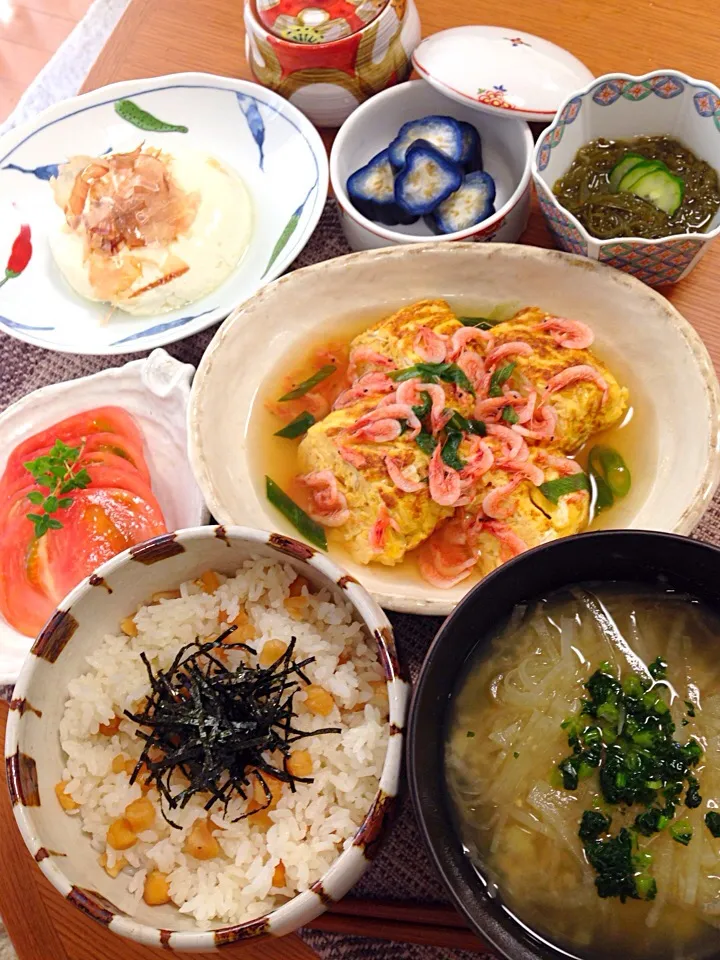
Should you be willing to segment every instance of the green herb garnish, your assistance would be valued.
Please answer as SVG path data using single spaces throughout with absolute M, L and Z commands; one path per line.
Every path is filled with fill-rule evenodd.
M 589 696 L 582 700 L 579 712 L 562 723 L 573 752 L 558 764 L 557 771 L 566 790 L 575 790 L 583 776 L 596 774 L 603 803 L 629 808 L 640 805 L 631 828 L 623 827 L 616 836 L 600 840 L 601 834 L 609 834 L 611 818 L 594 810 L 586 810 L 582 817 L 579 833 L 589 861 L 597 873 L 595 883 L 600 897 L 654 899 L 657 885 L 648 871 L 653 857 L 639 849 L 638 836 L 649 837 L 667 828 L 675 841 L 687 846 L 693 836 L 689 821 L 674 819 L 684 791 L 684 804 L 691 808 L 700 805 L 699 783 L 693 771 L 703 757 L 702 746 L 693 738 L 682 744 L 674 739 L 675 727 L 666 698 L 667 688 L 644 676 L 632 672 L 621 681 L 610 672 L 610 665 L 604 662 L 585 684 Z M 667 674 L 667 663 L 659 657 L 648 667 L 652 677 L 663 680 Z
M 458 450 L 463 438 L 463 434 L 460 432 L 451 432 L 448 435 L 441 452 L 441 456 L 444 463 L 448 466 L 459 471 L 467 464 L 459 455 Z
M 445 429 L 448 433 L 455 432 L 463 432 L 480 436 L 485 436 L 487 432 L 486 425 L 484 421 L 465 417 L 456 410 L 446 425 Z
M 720 813 L 713 811 L 709 811 L 704 818 L 705 823 L 714 838 L 720 838 Z
M 518 759 L 520 754 L 516 751 L 513 752 L 513 757 L 516 759 Z
M 495 370 L 491 376 L 488 395 L 491 398 L 497 398 L 502 396 L 502 387 L 509 379 L 512 375 L 516 366 L 516 361 L 512 361 L 507 364 Z
M 327 550 L 327 540 L 325 530 L 322 525 L 315 521 L 270 478 L 266 476 L 266 494 L 268 501 L 283 514 L 304 537 L 320 549 Z
M 297 399 L 305 395 L 321 382 L 331 376 L 337 369 L 334 364 L 328 364 L 319 369 L 315 374 L 303 381 L 294 388 L 279 398 L 278 402 L 285 402 Z
M 685 846 L 687 846 L 692 838 L 693 832 L 692 827 L 688 821 L 684 819 L 672 824 L 670 828 L 670 834 L 675 841 Z
M 74 490 L 86 488 L 92 480 L 86 469 L 77 467 L 82 449 L 69 446 L 57 439 L 54 445 L 48 453 L 24 464 L 25 469 L 30 473 L 38 486 L 44 488 L 47 493 L 35 489 L 26 495 L 29 502 L 43 511 L 27 514 L 27 519 L 31 520 L 35 528 L 34 533 L 36 538 L 40 538 L 51 529 L 62 529 L 63 523 L 53 515 L 70 506 L 74 499 L 66 495 Z
M 435 437 L 425 431 L 421 431 L 415 439 L 416 443 L 423 452 L 430 458 L 433 454 L 438 442 Z
M 488 330 L 495 326 L 502 321 L 498 320 L 494 320 L 486 317 L 479 317 L 463 316 L 458 318 L 459 322 L 464 326 L 469 327 L 475 327 L 484 330 Z
M 504 422 L 511 424 L 515 424 L 519 422 L 519 416 L 511 405 L 507 405 L 503 407 L 501 417 Z
M 468 738 L 474 738 L 475 736 L 475 732 L 473 731 L 467 731 L 466 736 Z
M 146 667 L 152 691 L 140 712 L 124 714 L 139 725 L 135 735 L 144 741 L 143 751 L 129 781 L 132 785 L 141 773 L 145 783 L 158 788 L 163 816 L 171 826 L 178 828 L 165 811 L 184 808 L 193 796 L 207 794 L 206 811 L 219 803 L 227 813 L 229 803 L 236 798 L 248 799 L 259 782 L 267 800 L 262 810 L 270 806 L 272 795 L 266 779 L 267 775 L 289 785 L 294 793 L 296 783 L 311 783 L 313 778 L 293 776 L 286 763 L 297 741 L 312 736 L 341 732 L 339 728 L 328 728 L 307 732 L 294 727 L 294 697 L 309 681 L 304 671 L 316 659 L 312 656 L 299 662 L 294 659 L 295 637 L 286 650 L 270 667 L 240 665 L 231 670 L 216 655 L 219 650 L 242 650 L 256 654 L 247 644 L 227 642 L 235 629 L 234 625 L 213 641 L 191 643 L 181 648 L 169 669 L 155 673 L 144 652 L 139 655 Z M 184 787 L 172 782 L 176 771 L 182 774 L 188 785 Z M 232 820 L 238 822 L 258 810 L 248 810 Z M 278 763 L 271 759 L 276 751 L 283 759 Z
M 475 397 L 475 392 L 473 386 L 465 373 L 456 363 L 419 363 L 404 369 L 392 371 L 387 375 L 396 382 L 401 382 L 418 377 L 434 382 L 443 381 L 454 384 Z
M 648 669 L 654 680 L 663 680 L 667 679 L 667 670 L 668 664 L 664 661 L 662 657 L 659 656 L 648 665 Z
M 432 408 L 432 403 L 430 395 L 427 391 L 422 391 L 420 395 L 421 399 L 421 403 L 412 407 L 413 412 L 420 421 L 424 421 L 430 413 Z
M 581 472 L 571 475 L 562 477 L 542 483 L 538 488 L 541 492 L 552 504 L 558 504 L 560 497 L 579 490 L 589 490 L 590 487 L 587 475 Z
M 305 433 L 315 422 L 315 418 L 309 411 L 304 411 L 296 417 L 280 430 L 273 435 L 284 438 L 294 439 Z
M 690 701 L 685 700 L 684 703 L 685 703 L 687 716 L 691 718 L 695 718 L 696 714 L 695 705 Z

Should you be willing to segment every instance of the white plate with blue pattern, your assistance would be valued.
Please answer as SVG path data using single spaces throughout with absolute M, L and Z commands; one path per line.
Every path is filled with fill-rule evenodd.
M 327 196 L 328 165 L 325 147 L 312 123 L 289 102 L 268 89 L 246 81 L 196 72 L 113 84 L 59 104 L 0 139 L 0 331 L 48 349 L 79 354 L 116 354 L 149 350 L 186 337 L 219 322 L 266 283 L 280 276 L 302 251 L 317 224 Z M 232 274 L 215 291 L 183 308 L 157 315 L 137 317 L 115 310 L 108 320 L 109 305 L 83 299 L 66 283 L 50 252 L 48 233 L 53 222 L 54 202 L 49 181 L 69 155 L 98 155 L 112 150 L 131 149 L 147 138 L 170 151 L 183 145 L 209 153 L 235 169 L 244 180 L 254 203 L 254 229 L 249 249 Z M 137 127 L 117 112 L 117 103 L 129 100 L 156 122 L 151 133 Z M 31 257 L 27 260 L 27 231 L 30 227 Z

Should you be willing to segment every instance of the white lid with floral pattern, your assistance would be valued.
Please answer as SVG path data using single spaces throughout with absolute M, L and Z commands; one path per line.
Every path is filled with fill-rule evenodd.
M 594 77 L 587 67 L 566 50 L 542 38 L 515 29 L 492 26 L 473 25 L 449 29 L 435 34 L 422 41 L 413 54 L 413 63 L 420 76 L 448 97 L 473 106 L 479 110 L 530 121 L 550 122 L 560 104 L 574 91 L 585 86 Z

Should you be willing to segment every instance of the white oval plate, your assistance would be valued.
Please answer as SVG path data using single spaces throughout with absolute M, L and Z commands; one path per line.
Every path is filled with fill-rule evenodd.
M 434 34 L 422 41 L 413 53 L 412 61 L 419 74 L 443 94 L 459 102 L 469 104 L 479 110 L 526 120 L 549 123 L 561 103 L 573 92 L 593 80 L 593 75 L 584 64 L 567 51 L 545 39 L 512 28 L 473 25 L 453 28 Z
M 254 401 L 270 377 L 279 377 L 283 358 L 299 357 L 324 336 L 335 339 L 356 334 L 358 316 L 381 317 L 405 304 L 426 298 L 446 297 L 461 312 L 482 314 L 500 304 L 512 310 L 536 304 L 551 313 L 586 321 L 595 332 L 597 348 L 619 372 L 632 370 L 633 403 L 642 410 L 644 433 L 653 435 L 654 465 L 637 466 L 637 475 L 629 496 L 606 515 L 609 525 L 690 533 L 710 500 L 720 478 L 719 428 L 720 389 L 706 348 L 692 327 L 663 297 L 631 277 L 593 261 L 554 251 L 507 244 L 433 244 L 402 246 L 351 255 L 299 270 L 266 288 L 232 314 L 218 332 L 201 361 L 193 385 L 189 418 L 190 461 L 211 512 L 220 523 L 249 525 L 298 536 L 296 530 L 265 500 L 263 465 L 257 450 L 263 441 L 248 421 Z M 474 581 L 443 591 L 423 582 L 415 572 L 378 565 L 362 566 L 343 556 L 342 563 L 386 608 L 412 613 L 448 615 Z M 682 384 L 682 404 L 668 384 Z M 256 336 L 261 322 L 264 336 Z
M 20 339 L 53 350 L 82 354 L 111 354 L 143 351 L 187 337 L 226 317 L 232 309 L 287 269 L 308 241 L 318 221 L 328 193 L 328 158 L 322 140 L 310 121 L 288 101 L 268 89 L 246 81 L 196 72 L 149 79 L 121 82 L 55 105 L 0 140 L 0 282 L 21 223 L 31 226 L 33 254 L 25 271 L 0 286 L 0 329 Z M 219 288 L 184 308 L 153 316 L 134 317 L 116 310 L 108 322 L 109 305 L 85 300 L 69 287 L 52 258 L 47 237 L 55 210 L 49 180 L 69 155 L 132 149 L 145 139 L 170 151 L 180 145 L 208 152 L 235 169 L 245 181 L 253 201 L 255 225 L 250 247 L 234 272 Z M 187 133 L 144 131 L 118 116 L 114 103 L 127 98 L 161 121 L 187 127 Z
M 0 476 L 4 470 L 9 454 L 24 440 L 66 418 L 95 407 L 117 405 L 128 411 L 138 423 L 145 441 L 145 453 L 154 492 L 162 510 L 169 531 L 208 523 L 209 514 L 187 459 L 187 411 L 194 368 L 171 357 L 159 348 L 148 357 L 86 377 L 47 386 L 33 392 L 9 407 L 0 416 Z M 17 679 L 22 663 L 34 640 L 11 627 L 0 614 L 0 684 L 13 684 Z

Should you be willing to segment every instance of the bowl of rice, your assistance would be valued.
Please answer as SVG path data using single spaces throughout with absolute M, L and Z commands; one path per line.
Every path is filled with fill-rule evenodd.
M 390 622 L 365 590 L 324 555 L 286 536 L 238 527 L 207 526 L 164 535 L 115 556 L 71 592 L 37 638 L 13 693 L 6 744 L 8 782 L 18 825 L 31 854 L 58 891 L 88 915 L 115 932 L 146 945 L 201 951 L 257 936 L 283 936 L 315 918 L 349 891 L 374 856 L 399 787 L 408 686 L 399 671 Z

